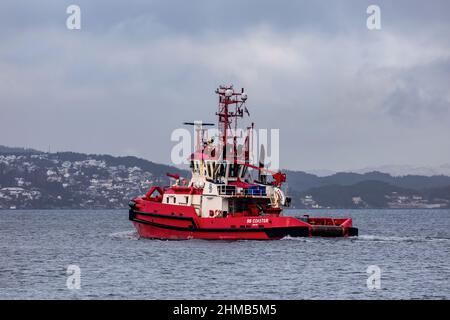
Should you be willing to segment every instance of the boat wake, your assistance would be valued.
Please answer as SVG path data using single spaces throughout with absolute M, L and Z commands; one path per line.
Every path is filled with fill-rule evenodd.
M 366 241 L 377 242 L 436 242 L 450 242 L 450 238 L 444 237 L 430 237 L 406 236 L 402 237 L 398 236 L 389 236 L 367 235 L 361 235 L 354 237 L 349 237 L 348 240 L 353 241 L 361 241 L 368 242 Z M 331 239 L 335 240 L 334 238 L 318 237 L 314 238 L 294 237 L 287 236 L 282 239 L 282 241 L 293 241 L 312 242 L 320 240 L 326 240 Z
M 128 230 L 126 231 L 122 231 L 109 234 L 109 235 L 112 239 L 119 240 L 139 240 L 139 236 L 136 230 Z
M 395 236 L 387 236 L 367 235 L 361 235 L 352 239 L 359 241 L 366 241 L 389 242 L 435 242 L 450 241 L 450 238 L 442 237 L 429 237 L 407 236 L 403 237 Z

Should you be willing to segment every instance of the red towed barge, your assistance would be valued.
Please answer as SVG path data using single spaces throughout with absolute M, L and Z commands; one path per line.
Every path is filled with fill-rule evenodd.
M 237 119 L 243 117 L 248 111 L 245 105 L 248 96 L 243 92 L 235 92 L 232 87 L 221 86 L 215 91 L 219 96 L 219 108 L 217 114 L 219 118 L 219 141 L 214 145 L 214 139 L 205 137 L 206 130 L 199 123 L 195 123 L 197 136 L 196 151 L 189 157 L 192 176 L 189 182 L 175 174 L 167 174 L 175 180 L 174 185 L 164 188 L 152 186 L 145 196 L 136 198 L 130 201 L 129 218 L 133 223 L 141 237 L 157 239 L 263 240 L 281 239 L 285 237 L 309 237 L 313 236 L 336 237 L 356 236 L 359 230 L 352 226 L 352 218 L 313 218 L 308 216 L 296 217 L 284 216 L 281 209 L 290 205 L 290 198 L 286 196 L 281 187 L 286 178 L 284 173 L 270 171 L 264 167 L 265 147 L 260 147 L 259 165 L 250 165 L 250 141 L 253 136 L 253 124 L 247 128 L 244 144 L 238 146 L 236 130 L 232 131 L 232 123 L 237 128 Z

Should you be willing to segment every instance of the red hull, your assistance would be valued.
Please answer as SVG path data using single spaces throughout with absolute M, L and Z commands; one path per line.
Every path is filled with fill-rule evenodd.
M 352 227 L 352 219 L 308 218 L 304 221 L 293 217 L 275 216 L 244 216 L 236 217 L 230 216 L 223 218 L 201 218 L 197 216 L 193 207 L 187 206 L 173 205 L 150 201 L 145 201 L 140 203 L 139 207 L 133 206 L 130 210 L 130 217 L 140 236 L 145 238 L 183 240 L 188 239 L 229 240 L 276 240 L 287 236 L 296 237 L 325 236 L 348 236 L 356 235 L 357 229 Z
M 137 222 L 133 222 L 140 236 L 144 238 L 154 239 L 177 240 L 202 239 L 209 240 L 277 240 L 289 235 L 288 232 L 281 236 L 271 236 L 264 231 L 252 232 L 247 231 L 225 232 L 223 230 L 219 231 L 187 231 L 169 230 L 164 228 L 147 225 Z M 308 231 L 307 226 L 305 229 L 306 235 Z M 301 230 L 297 231 L 301 233 Z

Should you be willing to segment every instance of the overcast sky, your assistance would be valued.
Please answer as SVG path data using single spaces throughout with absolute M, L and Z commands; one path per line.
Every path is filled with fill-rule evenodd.
M 2 0 L 0 7 L 0 144 L 56 151 L 64 150 L 121 155 L 134 155 L 162 163 L 170 163 L 171 132 L 184 121 L 198 120 L 215 121 L 216 97 L 213 92 L 218 85 L 232 83 L 237 87 L 245 87 L 249 95 L 248 107 L 258 128 L 280 128 L 280 158 L 282 167 L 301 170 L 318 169 L 344 170 L 389 164 L 398 165 L 435 166 L 450 162 L 450 1 L 378 1 L 344 1 L 206 0 L 116 1 L 46 0 L 34 1 Z M 67 30 L 66 25 L 66 7 L 77 3 L 81 8 L 81 30 Z M 367 6 L 375 3 L 381 7 L 381 30 L 369 31 L 366 26 Z

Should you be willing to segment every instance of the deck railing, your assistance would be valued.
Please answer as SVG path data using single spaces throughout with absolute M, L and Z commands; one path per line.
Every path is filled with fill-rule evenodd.
M 243 191 L 238 193 L 237 190 L 236 186 L 223 185 L 219 185 L 221 186 L 218 186 L 218 191 L 220 195 L 228 195 L 233 196 L 239 194 L 239 195 L 252 196 L 267 196 L 265 188 L 244 188 Z
M 222 195 L 236 195 L 236 187 L 234 186 L 224 185 L 220 185 L 219 187 L 218 185 L 219 194 Z
M 264 189 L 257 189 L 247 188 L 249 189 L 244 189 L 244 195 L 257 196 L 264 196 L 268 195 L 266 193 L 265 187 Z

